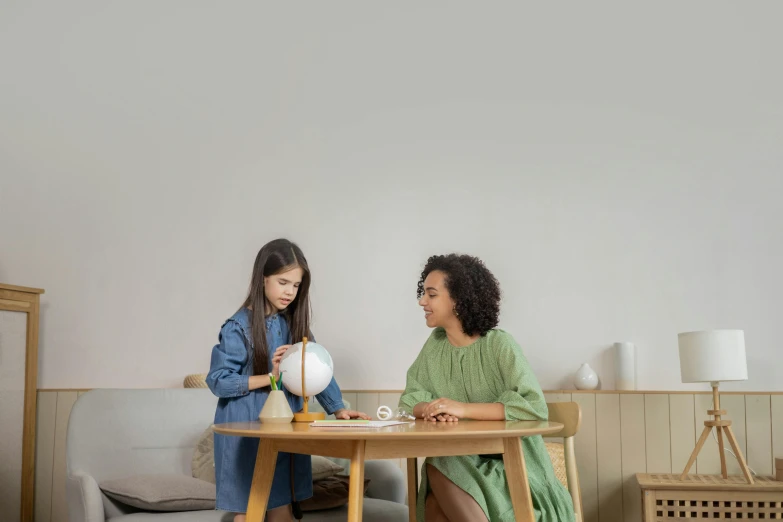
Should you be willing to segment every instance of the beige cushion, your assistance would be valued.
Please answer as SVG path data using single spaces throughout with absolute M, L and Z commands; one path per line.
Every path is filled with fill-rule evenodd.
M 214 484 L 216 483 L 215 475 L 213 437 L 213 431 L 211 426 L 202 433 L 199 438 L 195 447 L 192 459 L 192 477 Z
M 100 483 L 100 489 L 108 496 L 125 504 L 145 510 L 154 511 L 185 511 L 214 509 L 216 496 L 215 486 L 207 482 L 183 475 L 162 475 L 138 475 L 120 479 L 107 480 Z
M 312 467 L 313 481 L 320 481 L 344 472 L 343 468 L 327 458 L 320 456 L 312 456 Z
M 192 477 L 215 484 L 214 452 L 213 441 L 214 440 L 212 428 L 210 427 L 202 433 L 197 442 L 192 459 Z M 313 481 L 317 481 L 325 479 L 344 472 L 344 468 L 324 457 L 318 456 L 312 456 L 312 467 Z

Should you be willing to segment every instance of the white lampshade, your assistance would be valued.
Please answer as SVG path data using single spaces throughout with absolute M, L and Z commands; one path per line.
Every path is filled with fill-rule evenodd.
M 683 383 L 733 381 L 748 380 L 744 336 L 743 330 L 714 330 L 682 333 L 678 336 L 681 379 Z

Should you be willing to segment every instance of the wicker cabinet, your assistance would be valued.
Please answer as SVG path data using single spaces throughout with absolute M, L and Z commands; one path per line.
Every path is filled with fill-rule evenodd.
M 755 477 L 755 484 L 748 484 L 742 476 L 729 476 L 726 480 L 718 475 L 688 475 L 685 480 L 680 480 L 679 475 L 667 474 L 637 474 L 637 478 L 642 494 L 643 521 L 648 522 L 672 522 L 686 519 L 693 520 L 738 519 L 749 520 L 783 520 L 783 482 L 776 481 L 771 477 Z

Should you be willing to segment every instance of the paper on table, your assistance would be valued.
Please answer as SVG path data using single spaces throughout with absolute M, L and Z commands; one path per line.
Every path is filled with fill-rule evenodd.
M 316 427 L 341 428 L 345 427 L 358 428 L 382 428 L 395 425 L 406 424 L 408 423 L 404 421 L 353 421 L 347 420 L 343 421 L 337 420 L 327 420 L 323 421 L 315 421 L 310 424 L 311 427 Z

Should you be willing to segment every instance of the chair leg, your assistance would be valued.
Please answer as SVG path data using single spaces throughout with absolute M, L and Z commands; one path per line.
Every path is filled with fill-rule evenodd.
M 583 513 L 582 512 L 581 491 L 579 483 L 578 474 L 576 463 L 573 437 L 568 437 L 564 439 L 564 452 L 566 468 L 566 476 L 568 485 L 568 489 L 571 496 L 575 512 L 581 519 Z

